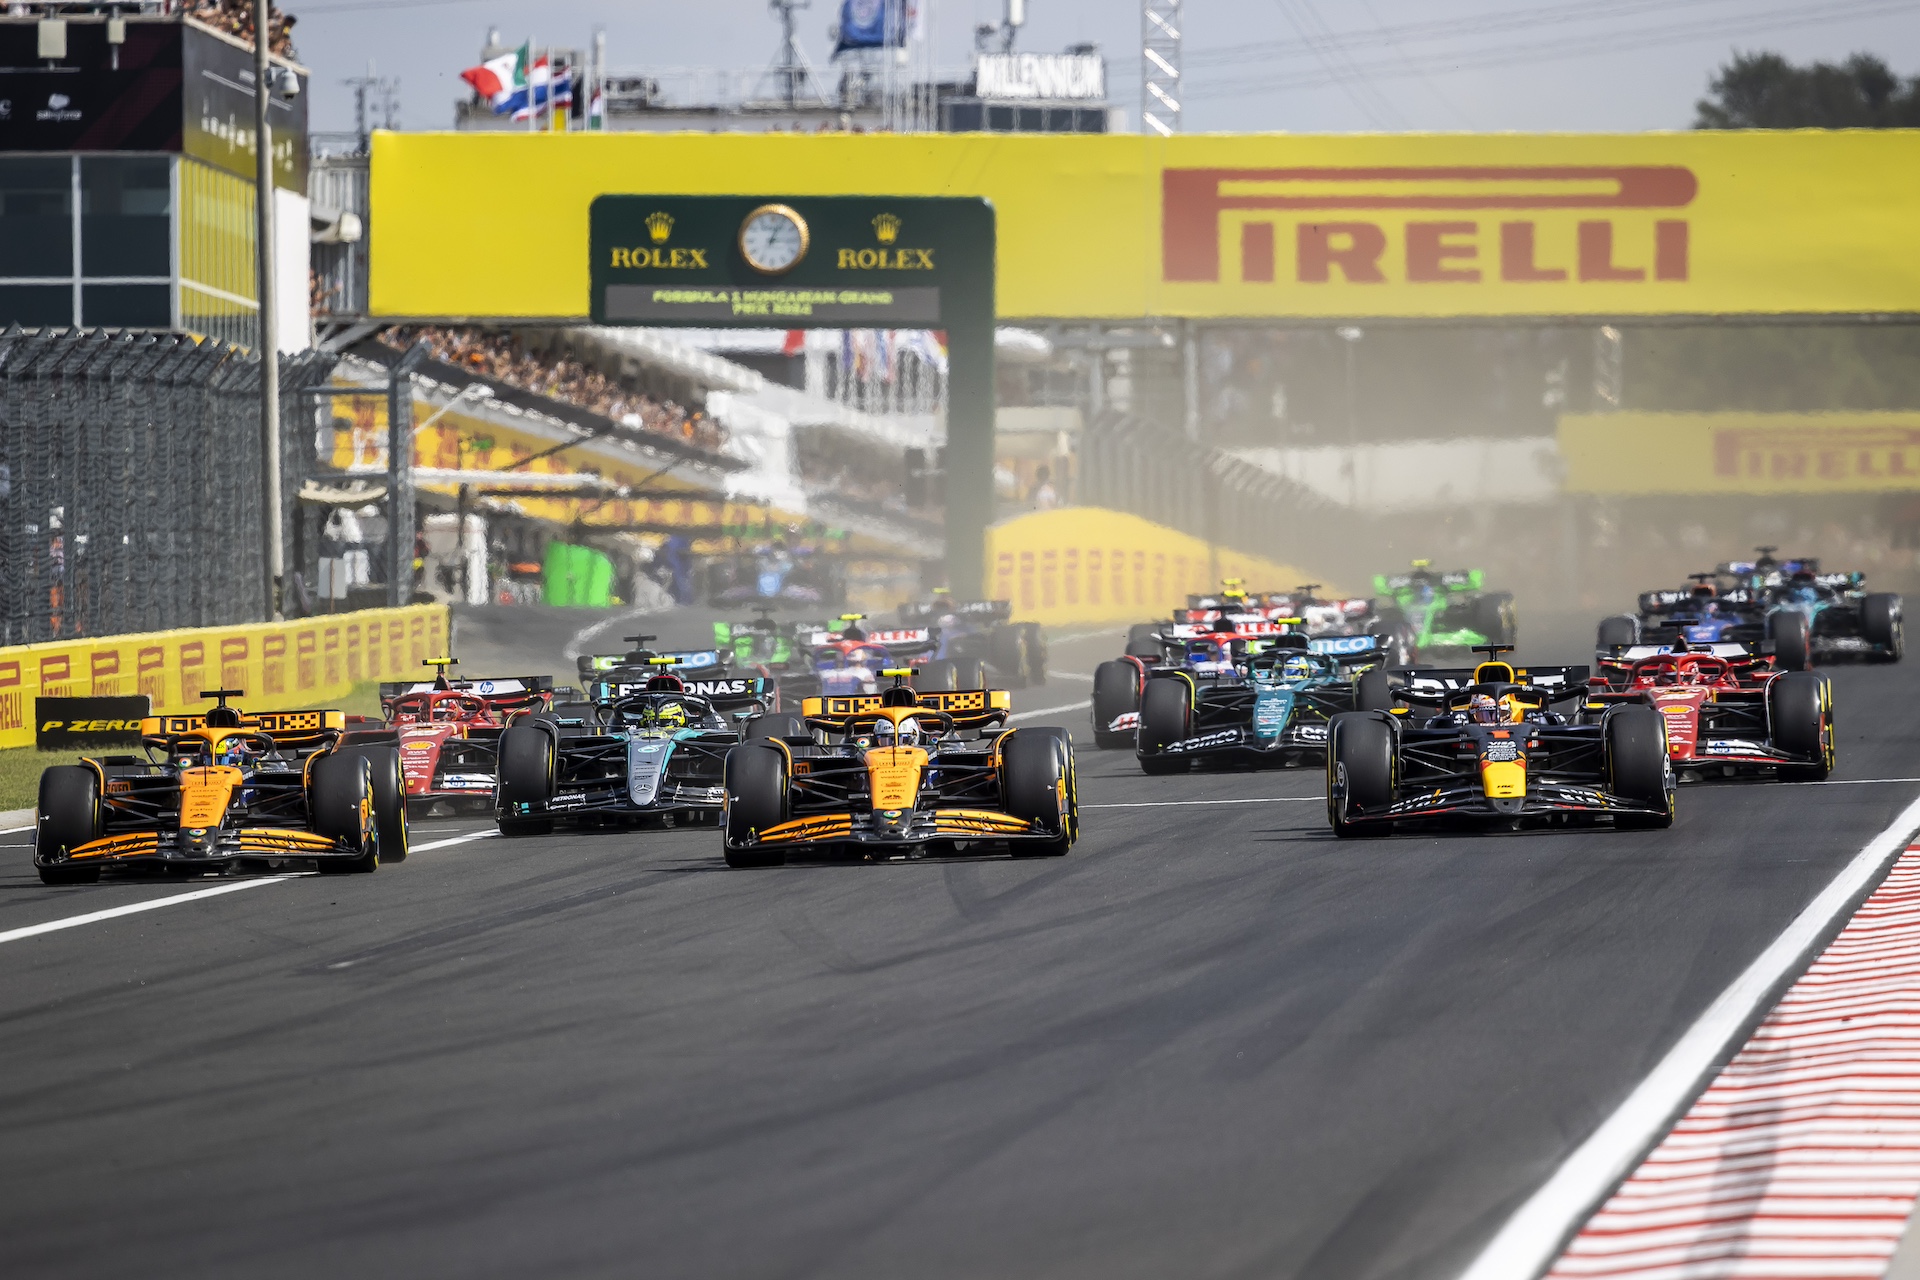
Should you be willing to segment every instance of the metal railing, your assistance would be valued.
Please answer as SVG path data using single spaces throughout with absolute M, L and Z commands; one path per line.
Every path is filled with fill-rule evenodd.
M 267 559 L 260 543 L 262 459 L 258 419 L 260 363 L 256 355 L 230 345 L 171 335 L 12 329 L 0 331 L 0 645 L 261 620 Z M 283 508 L 291 530 L 301 485 L 315 463 L 314 403 L 299 392 L 327 377 L 334 357 L 308 353 L 281 359 Z

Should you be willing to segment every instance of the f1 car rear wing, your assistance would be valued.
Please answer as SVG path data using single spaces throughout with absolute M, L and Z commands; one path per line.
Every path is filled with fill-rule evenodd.
M 325 746 L 346 730 L 347 717 L 343 711 L 331 709 L 312 709 L 274 712 L 240 713 L 240 728 L 270 736 L 277 744 L 296 750 Z M 207 717 L 203 714 L 147 716 L 141 720 L 141 737 L 147 745 L 164 746 L 172 739 L 207 729 Z
M 1375 575 L 1374 582 L 1376 592 L 1384 594 L 1403 590 L 1423 581 L 1448 590 L 1479 589 L 1483 586 L 1484 570 L 1469 570 L 1399 574 L 1395 575 Z
M 897 656 L 917 655 L 921 650 L 930 650 L 938 643 L 936 629 L 928 627 L 912 628 L 874 629 L 866 631 L 864 642 L 884 646 Z
M 1400 673 L 1405 683 L 1396 689 L 1396 695 L 1410 702 L 1442 703 L 1451 695 L 1479 684 L 1485 667 L 1507 665 L 1502 663 L 1493 663 L 1474 668 L 1410 668 Z M 1584 694 L 1591 675 L 1591 667 L 1586 664 L 1543 667 L 1512 667 L 1513 683 L 1546 692 L 1550 701 L 1560 701 Z
M 1735 661 L 1768 658 L 1775 653 L 1774 641 L 1761 641 L 1663 645 L 1647 644 L 1609 646 L 1598 655 L 1603 663 L 1627 665 L 1648 658 L 1678 653 L 1695 653 Z
M 650 654 L 646 662 L 636 662 L 630 654 L 606 654 L 584 655 L 577 661 L 581 675 L 617 670 L 626 666 L 653 672 L 658 667 L 678 674 L 685 671 L 725 666 L 724 656 L 720 650 L 700 650 Z M 664 663 L 653 663 L 656 658 L 670 659 Z
M 684 691 L 688 696 L 705 700 L 717 709 L 724 710 L 764 704 L 771 700 L 774 681 L 766 677 L 754 676 L 719 676 L 709 679 L 683 678 Z M 647 684 L 653 673 L 647 679 L 595 681 L 599 701 L 610 702 L 648 691 Z
M 382 682 L 379 686 L 379 696 L 383 702 L 411 694 L 451 691 L 471 694 L 484 698 L 524 698 L 553 691 L 553 681 L 550 675 L 490 678 L 464 678 L 449 680 L 443 686 L 431 681 L 401 682 Z
M 1327 655 L 1344 664 L 1377 662 L 1382 652 L 1381 637 L 1373 635 L 1353 635 L 1310 638 L 1307 645 L 1309 652 Z
M 916 705 L 929 711 L 946 713 L 956 729 L 982 729 L 1004 722 L 1011 710 L 1011 694 L 1005 690 L 964 690 L 943 692 L 918 692 Z M 849 721 L 879 713 L 886 704 L 882 694 L 805 698 L 802 703 L 802 714 L 810 725 L 840 731 Z

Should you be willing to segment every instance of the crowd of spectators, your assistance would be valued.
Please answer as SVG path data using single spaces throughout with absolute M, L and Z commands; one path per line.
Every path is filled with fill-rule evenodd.
M 177 8 L 188 16 L 201 23 L 251 44 L 253 37 L 253 0 L 184 0 Z M 270 50 L 273 54 L 292 59 L 296 57 L 291 36 L 296 19 L 275 6 L 270 9 Z
M 628 428 L 655 435 L 671 436 L 702 448 L 717 450 L 725 443 L 725 429 L 704 413 L 634 390 L 567 355 L 533 350 L 512 334 L 485 330 L 427 326 L 415 329 L 391 331 L 386 341 L 403 349 L 418 341 L 426 341 L 436 359 L 521 389 L 564 402 L 615 420 Z

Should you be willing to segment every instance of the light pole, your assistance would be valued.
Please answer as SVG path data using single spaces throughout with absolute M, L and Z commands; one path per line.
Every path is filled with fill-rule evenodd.
M 274 186 L 270 118 L 270 0 L 253 0 L 255 92 L 257 291 L 259 314 L 256 344 L 260 362 L 260 429 L 263 454 L 263 521 L 267 556 L 266 617 L 271 620 L 279 617 L 279 592 L 284 571 L 276 308 L 273 200 Z
M 1352 326 L 1342 326 L 1336 330 L 1337 336 L 1342 339 L 1345 347 L 1346 396 L 1347 402 L 1349 502 L 1350 507 L 1358 509 L 1358 497 L 1356 345 L 1365 336 L 1362 329 Z

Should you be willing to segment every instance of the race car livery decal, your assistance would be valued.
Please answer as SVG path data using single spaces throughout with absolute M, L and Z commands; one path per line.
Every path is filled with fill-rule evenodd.
M 1377 637 L 1371 635 L 1328 637 L 1310 639 L 1308 648 L 1312 652 L 1333 655 L 1343 655 L 1372 652 L 1379 647 Z
M 634 805 L 645 806 L 652 804 L 674 744 L 669 740 L 636 738 L 628 742 L 629 796 Z
M 1139 723 L 1139 712 L 1124 712 L 1114 718 L 1107 727 L 1107 731 L 1114 732 L 1137 730 Z

